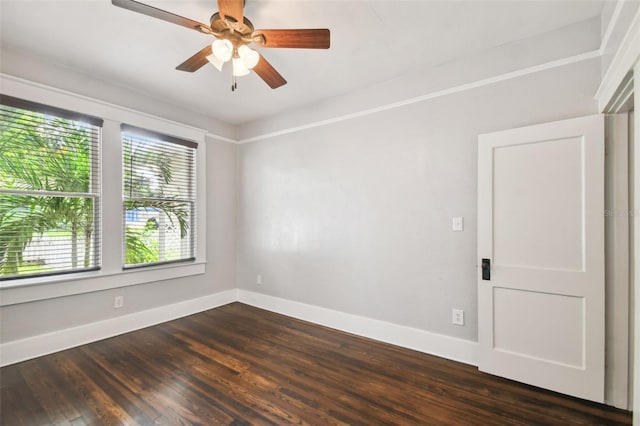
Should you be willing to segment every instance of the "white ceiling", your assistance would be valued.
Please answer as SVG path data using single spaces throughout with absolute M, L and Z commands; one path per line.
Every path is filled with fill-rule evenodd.
M 234 124 L 245 123 L 385 81 L 417 69 L 421 69 L 502 44 L 539 34 L 599 15 L 605 0 L 461 1 L 392 1 L 373 0 L 349 1 L 327 0 L 246 0 L 245 13 L 257 29 L 302 28 L 330 28 L 331 46 L 330 50 L 258 49 L 287 80 L 289 84 L 272 91 L 255 73 L 238 79 L 239 91 L 231 92 L 229 66 L 220 73 L 209 64 L 193 74 L 175 71 L 176 66 L 213 40 L 210 36 L 113 6 L 109 0 L 0 0 L 0 39 L 2 48 L 40 57 L 59 65 L 70 67 L 109 83 L 130 88 L 160 100 Z M 215 0 L 195 1 L 141 0 L 148 4 L 205 23 L 217 8 Z

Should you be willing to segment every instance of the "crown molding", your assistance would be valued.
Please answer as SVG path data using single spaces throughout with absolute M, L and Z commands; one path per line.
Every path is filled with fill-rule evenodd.
M 604 54 L 609 42 L 614 29 L 618 22 L 625 0 L 618 0 L 613 11 L 602 39 L 599 51 L 602 56 Z
M 608 69 L 607 70 L 595 95 L 600 113 L 601 112 L 607 111 L 613 101 L 614 103 L 618 97 L 617 92 L 632 71 L 634 64 L 640 60 L 640 10 L 638 10 L 635 15 Z M 623 3 L 619 2 L 617 6 Z
M 556 60 L 483 79 L 451 87 L 404 100 L 383 105 L 323 120 L 312 122 L 302 125 L 288 128 L 251 137 L 239 140 L 237 143 L 241 144 L 254 142 L 296 132 L 369 115 L 413 104 L 494 84 L 532 74 L 598 58 L 601 56 L 599 49 Z
M 216 134 L 209 132 L 208 131 L 205 135 L 206 139 L 207 138 L 213 139 L 229 143 L 238 144 L 238 140 L 230 138 Z

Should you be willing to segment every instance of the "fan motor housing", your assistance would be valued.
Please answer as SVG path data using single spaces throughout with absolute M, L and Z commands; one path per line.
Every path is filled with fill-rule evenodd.
M 218 11 L 211 16 L 210 21 L 210 26 L 212 30 L 216 32 L 221 33 L 227 32 L 232 30 L 240 34 L 244 37 L 250 37 L 254 30 L 254 27 L 251 21 L 245 17 L 243 17 L 243 23 L 240 23 L 229 18 L 228 16 L 227 19 L 223 20 Z

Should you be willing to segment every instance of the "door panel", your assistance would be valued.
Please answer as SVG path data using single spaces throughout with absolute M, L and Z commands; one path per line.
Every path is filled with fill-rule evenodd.
M 584 257 L 582 236 L 583 224 L 580 218 L 583 207 L 583 183 L 581 166 L 582 142 L 580 138 L 569 138 L 564 140 L 543 141 L 522 145 L 501 146 L 494 149 L 493 156 L 494 185 L 493 190 L 494 252 L 494 263 L 532 268 L 582 270 Z M 542 210 L 534 215 L 529 212 Z
M 604 124 L 602 116 L 591 116 L 488 134 L 479 136 L 478 199 L 478 259 L 491 258 L 491 280 L 485 280 L 478 274 L 479 320 L 479 368 L 484 371 L 553 390 L 601 402 L 604 396 Z
M 562 364 L 584 369 L 584 360 L 583 353 L 584 341 L 583 337 L 584 321 L 574 319 L 584 318 L 584 298 L 508 288 L 494 287 L 494 349 L 557 364 Z M 538 312 L 545 312 L 544 316 L 537 315 Z M 549 330 L 555 330 L 552 335 Z

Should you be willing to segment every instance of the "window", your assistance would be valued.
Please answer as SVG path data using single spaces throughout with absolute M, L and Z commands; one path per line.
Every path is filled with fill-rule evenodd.
M 72 112 L 3 95 L 0 98 L 0 280 L 98 269 L 100 264 L 100 221 L 99 154 L 102 120 Z
M 125 268 L 136 267 L 182 261 L 194 260 L 195 234 L 195 155 L 196 143 L 122 124 L 123 158 L 123 198 L 124 232 L 123 239 Z

